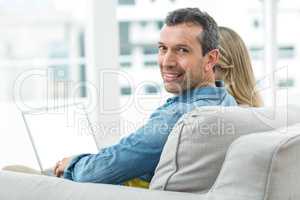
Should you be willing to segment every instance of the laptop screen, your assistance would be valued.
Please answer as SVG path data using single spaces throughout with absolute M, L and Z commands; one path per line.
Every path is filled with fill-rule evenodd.
M 76 155 L 84 153 L 97 153 L 97 146 L 90 122 L 82 104 L 76 104 L 72 105 L 41 109 L 23 113 L 23 117 L 28 131 L 28 135 L 30 138 L 38 160 L 41 169 L 44 170 L 53 167 L 57 161 L 61 160 L 62 158 Z

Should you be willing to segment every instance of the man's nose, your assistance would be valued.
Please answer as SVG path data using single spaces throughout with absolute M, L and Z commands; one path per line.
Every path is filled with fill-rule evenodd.
M 170 67 L 168 68 L 176 66 L 176 58 L 174 54 L 170 51 L 169 51 L 164 55 L 163 60 L 163 62 L 162 63 L 164 67 Z

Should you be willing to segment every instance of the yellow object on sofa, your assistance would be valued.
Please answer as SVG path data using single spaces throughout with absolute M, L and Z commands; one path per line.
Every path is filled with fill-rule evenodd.
M 148 189 L 149 187 L 149 182 L 141 180 L 142 179 L 136 178 L 125 182 L 124 185 L 127 186 L 132 187 L 143 188 Z

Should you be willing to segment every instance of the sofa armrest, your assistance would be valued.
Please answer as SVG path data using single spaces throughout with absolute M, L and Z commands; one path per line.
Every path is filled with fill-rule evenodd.
M 300 162 L 299 158 L 300 152 L 300 124 L 298 124 L 287 128 L 274 131 L 247 135 L 241 137 L 233 142 L 228 151 L 220 173 L 215 183 L 209 192 L 209 199 L 219 199 L 220 195 L 225 200 L 241 200 L 264 199 L 276 200 L 289 199 L 300 199 L 300 193 L 299 189 L 300 185 L 300 175 L 299 171 L 300 167 Z
M 173 192 L 157 191 L 134 188 L 104 184 L 78 183 L 59 178 L 37 175 L 32 175 L 28 174 L 4 171 L 0 171 L 0 199 L 7 200 L 21 200 L 25 199 L 36 200 L 54 200 L 52 199 L 61 200 L 69 199 L 76 200 L 85 200 L 83 199 L 91 200 L 95 199 L 108 200 L 131 200 L 135 199 L 148 200 L 158 199 L 171 200 L 204 200 L 204 196 L 194 194 Z

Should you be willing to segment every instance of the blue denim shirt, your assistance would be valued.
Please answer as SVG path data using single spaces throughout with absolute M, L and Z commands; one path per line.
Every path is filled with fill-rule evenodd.
M 108 183 L 111 184 L 121 184 L 126 181 L 138 177 L 142 178 L 147 181 L 150 181 L 153 175 L 160 158 L 164 146 L 169 134 L 176 123 L 182 115 L 190 111 L 194 108 L 200 106 L 214 106 L 218 105 L 225 106 L 233 106 L 237 105 L 233 97 L 226 91 L 224 87 L 202 87 L 168 99 L 165 104 L 155 110 L 146 124 L 130 135 L 120 140 L 118 144 L 102 149 L 98 154 L 85 154 L 74 157 L 64 171 L 64 178 L 80 182 Z

